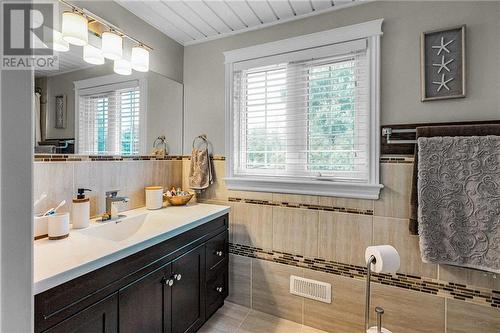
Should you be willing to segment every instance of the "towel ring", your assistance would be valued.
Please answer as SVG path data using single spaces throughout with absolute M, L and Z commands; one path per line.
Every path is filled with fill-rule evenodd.
M 153 148 L 159 148 L 162 144 L 163 146 L 163 147 L 166 151 L 167 145 L 167 141 L 165 137 L 166 136 L 160 136 L 156 138 L 153 143 Z
M 194 138 L 192 145 L 192 148 L 195 149 L 196 142 L 198 139 L 202 140 L 205 145 L 205 149 L 208 149 L 209 143 L 208 145 L 208 140 L 206 134 L 202 134 Z

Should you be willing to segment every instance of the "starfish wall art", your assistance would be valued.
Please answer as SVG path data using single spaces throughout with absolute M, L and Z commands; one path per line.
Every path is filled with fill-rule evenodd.
M 452 39 L 448 41 L 445 43 L 445 38 L 442 36 L 440 40 L 440 45 L 433 45 L 431 49 L 437 49 L 437 55 L 439 56 L 443 51 L 449 54 L 450 50 L 447 47 L 456 40 Z M 449 91 L 450 89 L 448 83 L 454 80 L 453 76 L 448 79 L 445 78 L 445 74 L 443 73 L 440 81 L 432 81 L 433 84 L 437 85 L 437 92 L 440 92 L 443 87 Z M 437 71 L 438 75 L 444 69 L 450 72 L 450 69 L 446 66 L 455 60 L 452 57 L 448 60 L 445 59 L 444 53 L 441 58 L 441 63 L 439 64 L 433 63 L 432 66 L 439 67 Z
M 465 26 L 459 26 L 459 27 L 422 33 L 421 40 L 421 56 L 422 86 L 421 90 L 422 94 L 422 101 L 450 98 L 465 97 L 465 58 L 464 54 L 465 42 Z

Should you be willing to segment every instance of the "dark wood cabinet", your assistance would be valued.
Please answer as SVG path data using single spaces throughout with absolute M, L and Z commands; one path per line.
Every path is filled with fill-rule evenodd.
M 119 329 L 120 333 L 148 332 L 149 333 L 164 333 L 169 332 L 170 320 L 169 315 L 171 310 L 170 301 L 171 288 L 166 282 L 165 277 L 170 275 L 171 271 L 171 264 L 167 264 L 159 269 L 130 284 L 119 291 Z
M 46 331 L 48 333 L 118 333 L 118 295 L 115 293 L 68 318 Z
M 178 258 L 172 262 L 172 278 L 174 283 L 171 289 L 172 327 L 171 333 L 187 333 L 196 332 L 202 325 L 205 319 L 205 295 L 204 291 L 205 279 L 205 250 L 203 244 Z
M 223 304 L 227 294 L 228 238 L 228 215 L 224 215 L 175 237 L 56 287 L 35 296 L 35 332 L 62 333 L 195 333 L 213 313 Z

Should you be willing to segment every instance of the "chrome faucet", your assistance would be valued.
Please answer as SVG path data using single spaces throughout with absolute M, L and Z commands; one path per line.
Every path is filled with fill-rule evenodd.
M 118 192 L 118 190 L 114 190 L 112 191 L 107 191 L 105 194 L 106 205 L 106 209 L 105 213 L 102 218 L 102 221 L 107 221 L 112 220 L 113 216 L 113 203 L 120 202 L 128 202 L 129 198 L 125 196 L 121 196 L 121 197 L 117 196 Z

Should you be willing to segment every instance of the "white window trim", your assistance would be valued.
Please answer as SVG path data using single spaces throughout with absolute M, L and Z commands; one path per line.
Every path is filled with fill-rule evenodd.
M 112 74 L 73 82 L 75 94 L 75 139 L 75 153 L 78 154 L 79 122 L 79 103 L 80 91 L 84 89 L 93 88 L 106 85 L 117 84 L 133 81 L 138 81 L 140 93 L 140 108 L 141 122 L 139 126 L 140 128 L 140 138 L 139 155 L 143 155 L 148 154 L 147 147 L 147 135 L 146 131 L 147 125 L 147 107 L 148 97 L 147 80 L 142 73 L 135 73 L 129 76 L 125 76 L 116 74 Z
M 378 134 L 380 126 L 380 38 L 382 34 L 382 26 L 383 18 L 366 22 L 311 34 L 263 44 L 225 52 L 225 118 L 226 184 L 229 190 L 237 190 L 333 196 L 366 199 L 378 199 L 383 186 L 380 182 L 379 160 L 380 154 L 380 139 Z M 296 180 L 272 179 L 254 176 L 244 177 L 234 175 L 234 142 L 233 77 L 233 70 L 235 63 L 265 57 L 356 40 L 359 39 L 368 39 L 368 56 L 370 63 L 370 146 L 368 151 L 370 164 L 368 183 L 322 181 L 310 180 Z

